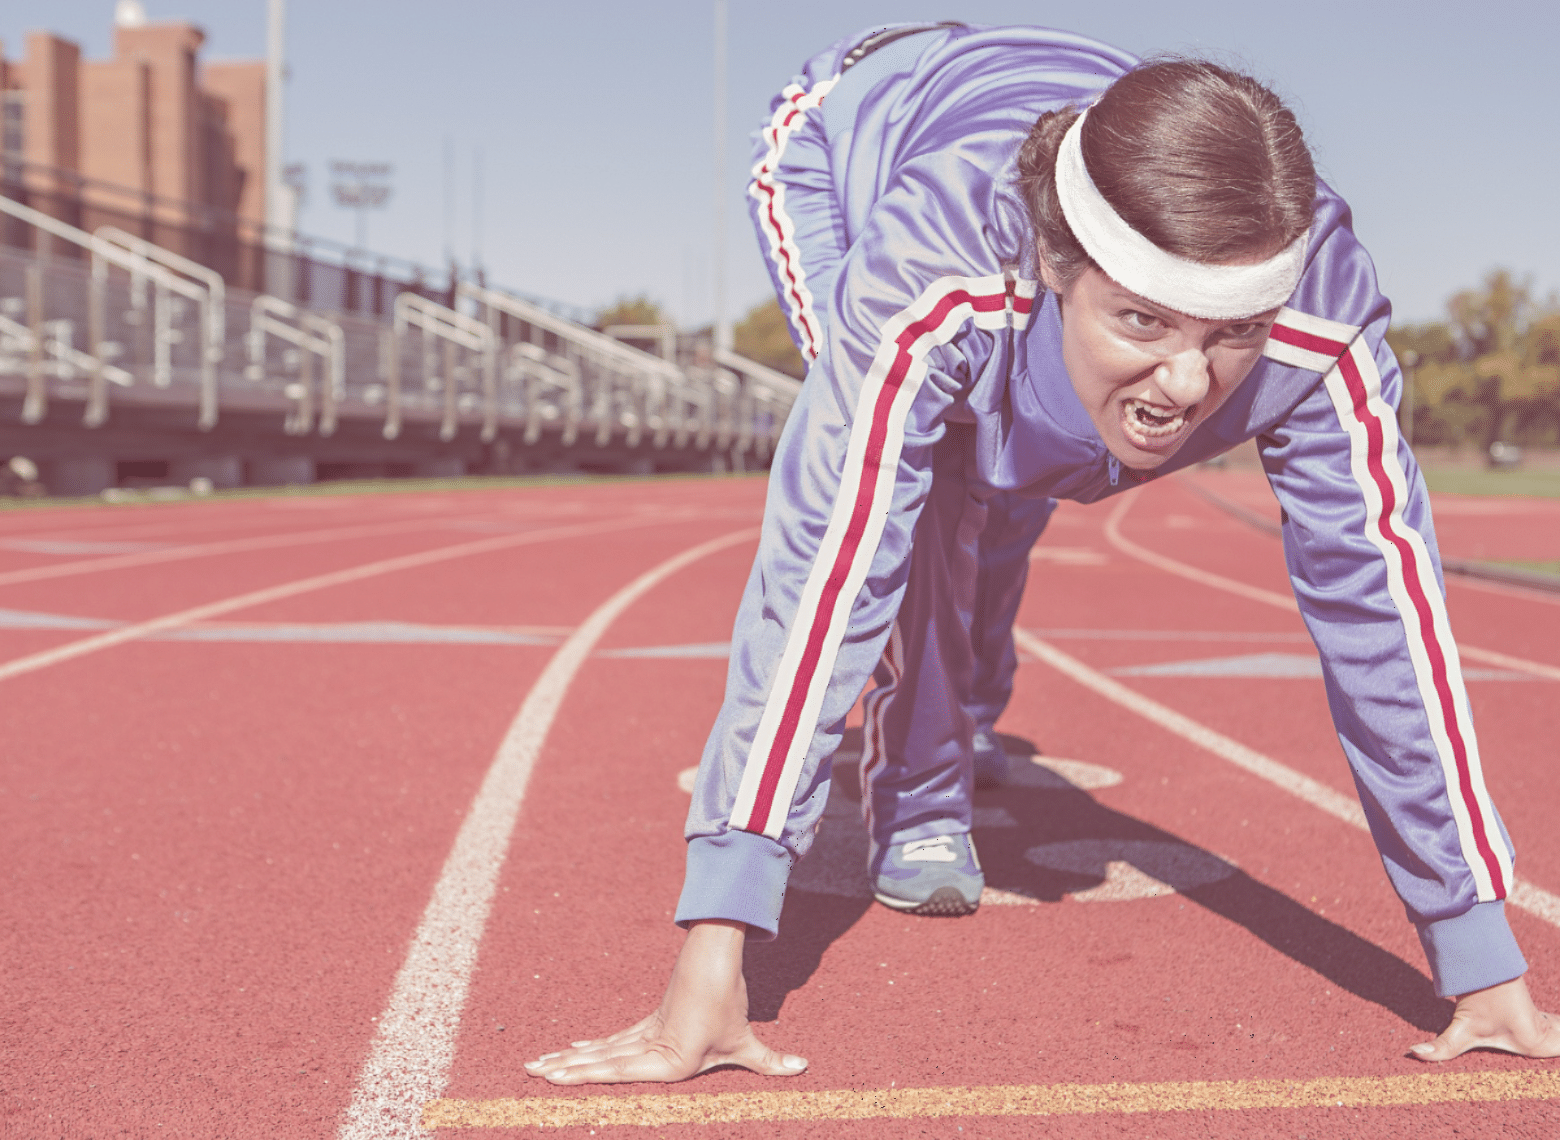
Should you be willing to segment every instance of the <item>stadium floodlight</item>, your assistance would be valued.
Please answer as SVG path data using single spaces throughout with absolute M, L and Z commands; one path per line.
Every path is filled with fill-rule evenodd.
M 393 167 L 391 163 L 332 160 L 330 166 L 332 177 L 332 192 L 337 206 L 355 210 L 357 215 L 355 248 L 366 253 L 366 219 L 368 210 L 383 208 L 391 197 L 391 188 L 388 181 L 393 173 Z

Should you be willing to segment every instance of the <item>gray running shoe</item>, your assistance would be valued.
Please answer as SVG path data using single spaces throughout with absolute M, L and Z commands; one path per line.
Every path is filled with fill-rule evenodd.
M 1006 783 L 1010 773 L 1010 761 L 999 738 L 994 731 L 977 730 L 973 736 L 974 783 L 977 788 L 986 789 L 997 787 Z
M 985 879 L 969 834 L 954 834 L 890 845 L 878 852 L 869 869 L 874 881 L 874 894 L 877 901 L 897 910 L 924 916 L 957 917 L 973 913 L 978 907 Z

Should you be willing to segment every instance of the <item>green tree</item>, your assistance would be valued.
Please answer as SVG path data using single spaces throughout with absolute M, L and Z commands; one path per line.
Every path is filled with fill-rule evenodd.
M 1416 397 L 1415 437 L 1424 442 L 1477 443 L 1483 450 L 1499 439 L 1538 445 L 1560 443 L 1560 305 L 1553 297 L 1540 301 L 1533 296 L 1531 281 L 1517 279 L 1507 269 L 1492 270 L 1480 287 L 1459 292 L 1448 303 L 1448 321 L 1393 328 L 1387 339 L 1412 375 Z
M 800 353 L 791 339 L 786 318 L 776 300 L 772 298 L 751 309 L 733 329 L 733 347 L 738 354 L 799 379 L 805 376 L 806 366 Z
M 660 305 L 644 293 L 633 296 L 619 297 L 614 303 L 598 311 L 594 323 L 598 330 L 614 325 L 659 325 L 668 322 Z

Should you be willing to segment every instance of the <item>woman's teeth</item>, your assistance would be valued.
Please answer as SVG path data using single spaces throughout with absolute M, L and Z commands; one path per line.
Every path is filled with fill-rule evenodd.
M 1133 433 L 1148 438 L 1157 438 L 1175 434 L 1184 426 L 1196 405 L 1180 408 L 1164 408 L 1139 399 L 1127 399 L 1124 409 L 1128 427 Z

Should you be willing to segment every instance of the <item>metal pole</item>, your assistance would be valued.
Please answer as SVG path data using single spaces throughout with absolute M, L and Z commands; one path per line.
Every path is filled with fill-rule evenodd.
M 25 305 L 27 326 L 31 337 L 29 352 L 25 394 L 21 416 L 22 422 L 29 425 L 39 423 L 46 414 L 48 394 L 44 373 L 45 342 L 43 309 L 44 299 L 42 272 L 38 264 L 27 265 L 25 272 Z
M 83 417 L 84 427 L 95 428 L 101 426 L 107 419 L 107 390 L 104 359 L 105 299 L 108 265 L 101 257 L 94 255 L 88 285 L 88 331 L 89 351 L 93 359 L 89 380 L 89 394 Z
M 271 252 L 266 277 L 266 289 L 274 295 L 291 296 L 282 280 L 282 258 L 274 255 L 288 251 L 283 227 L 288 224 L 289 208 L 283 197 L 287 191 L 283 184 L 285 40 L 285 16 L 286 0 L 268 0 L 268 28 L 265 91 L 266 104 L 265 117 L 264 198 L 267 248 Z
M 486 280 L 483 268 L 482 243 L 483 235 L 482 231 L 483 153 L 481 147 L 476 147 L 473 156 L 472 215 L 472 269 L 478 283 L 485 286 Z
M 713 325 L 714 347 L 717 352 L 729 351 L 731 346 L 731 331 L 726 311 L 725 276 L 726 199 L 724 182 L 726 162 L 725 149 L 727 79 L 727 0 L 714 0 L 714 162 Z
M 1411 449 L 1414 441 L 1414 423 L 1416 390 L 1415 377 L 1421 354 L 1413 350 L 1407 350 L 1402 354 L 1400 361 L 1404 390 L 1402 400 L 1402 413 L 1400 417 L 1405 441 Z
M 1414 424 L 1416 408 L 1416 379 L 1417 367 L 1411 367 L 1408 371 L 1406 433 L 1408 446 L 1412 448 L 1414 440 Z
M 385 361 L 386 395 L 386 420 L 381 433 L 386 440 L 394 440 L 399 436 L 401 428 L 400 401 L 401 379 L 401 352 L 404 321 L 399 312 L 396 312 L 391 330 L 380 329 L 380 344 L 382 356 Z
M 446 135 L 444 139 L 443 158 L 444 192 L 444 250 L 446 263 L 453 268 L 456 258 L 455 211 L 455 171 L 454 142 L 452 136 Z
M 455 345 L 452 339 L 444 338 L 443 349 L 444 415 L 439 434 L 440 441 L 448 441 L 454 438 L 458 431 L 458 421 L 456 363 Z M 433 326 L 429 323 L 424 325 L 424 337 L 428 337 Z

